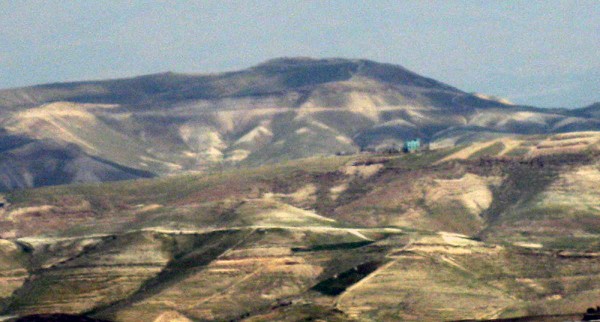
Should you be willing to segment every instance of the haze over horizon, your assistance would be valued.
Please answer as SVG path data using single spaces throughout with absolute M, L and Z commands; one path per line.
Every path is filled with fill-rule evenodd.
M 519 104 L 549 107 L 581 107 L 600 100 L 600 61 L 597 54 L 600 49 L 600 1 L 566 1 L 546 3 L 512 2 L 411 2 L 379 1 L 366 4 L 352 4 L 341 1 L 319 2 L 270 1 L 250 2 L 210 2 L 144 3 L 138 0 L 127 3 L 78 3 L 66 1 L 26 1 L 0 4 L 0 87 L 7 88 L 57 82 L 126 77 L 169 71 L 188 73 L 212 73 L 246 68 L 273 58 L 294 56 L 359 58 L 401 65 L 415 72 L 470 92 L 477 92 L 504 97 Z

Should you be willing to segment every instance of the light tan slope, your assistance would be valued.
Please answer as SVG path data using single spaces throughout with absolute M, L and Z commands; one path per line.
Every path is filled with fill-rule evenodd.
M 568 172 L 561 173 L 557 180 L 552 184 L 548 188 L 540 197 L 545 202 L 560 207 L 575 209 L 585 209 L 597 212 L 600 217 L 600 164 L 598 164 L 577 167 Z
M 22 288 L 18 290 L 10 303 L 11 311 L 22 315 L 60 312 L 77 314 L 131 295 L 148 279 L 159 273 L 170 259 L 168 253 L 164 252 L 164 246 L 161 236 L 148 233 L 141 233 L 121 236 L 112 236 L 104 238 L 101 243 L 93 247 L 83 248 L 79 253 L 75 253 L 70 257 L 59 261 L 51 260 L 54 264 L 48 267 L 43 267 L 35 271 L 34 278 L 28 280 Z M 52 258 L 52 252 L 58 252 L 58 256 L 62 257 L 60 245 L 51 243 L 44 245 L 36 245 L 36 250 L 40 252 L 39 256 L 48 256 Z
M 101 120 L 96 114 L 98 110 L 108 110 L 118 107 L 114 105 L 88 104 L 79 104 L 64 102 L 57 102 L 17 112 L 4 122 L 5 128 L 11 133 L 25 136 L 35 139 L 47 139 L 76 144 L 90 154 L 136 169 L 151 169 L 162 163 L 158 160 L 153 160 L 144 148 L 144 144 L 134 138 L 114 129 Z
M 481 213 L 489 208 L 493 200 L 492 188 L 499 185 L 502 181 L 502 177 L 483 177 L 473 174 L 468 173 L 458 179 L 451 179 L 447 180 L 439 179 L 435 180 L 435 182 L 430 188 L 426 189 L 425 196 L 426 203 L 432 206 L 436 204 L 443 204 L 458 203 L 464 207 L 467 211 L 478 219 Z
M 239 215 L 239 219 L 230 224 L 236 226 L 238 220 L 241 225 L 246 223 L 252 226 L 261 227 L 318 227 L 335 225 L 336 221 L 332 219 L 319 215 L 314 212 L 298 208 L 269 198 L 263 199 L 251 199 L 244 202 L 236 211 Z
M 350 288 L 337 298 L 337 307 L 351 316 L 365 321 L 435 321 L 506 318 L 527 315 L 555 314 L 582 311 L 593 302 L 597 293 L 598 282 L 584 283 L 600 276 L 599 266 L 591 267 L 598 259 L 588 258 L 574 266 L 564 259 L 558 259 L 553 254 L 513 248 L 508 248 L 481 243 L 456 234 L 440 233 L 416 239 L 405 247 L 394 250 L 388 255 L 390 262 Z M 591 296 L 585 300 L 585 294 Z
M 238 236 L 234 243 L 205 266 L 194 268 L 195 262 L 189 260 L 186 264 L 174 262 L 170 272 L 182 271 L 168 279 L 168 273 L 162 276 L 162 286 L 142 292 L 134 301 L 128 301 L 96 313 L 97 316 L 117 321 L 151 321 L 163 315 L 165 311 L 176 311 L 194 320 L 229 320 L 248 316 L 252 313 L 267 310 L 279 300 L 299 295 L 307 291 L 316 284 L 325 270 L 339 270 L 338 266 L 343 266 L 348 264 L 336 265 L 333 258 L 349 258 L 350 262 L 361 261 L 372 255 L 358 253 L 347 254 L 341 249 L 325 251 L 309 251 L 311 244 L 332 244 L 345 241 L 350 242 L 361 241 L 356 236 L 340 230 L 327 232 L 278 229 L 250 229 Z M 200 248 L 192 253 L 199 257 L 210 249 Z M 297 251 L 298 246 L 310 246 L 302 251 Z
M 479 98 L 492 101 L 501 103 L 507 105 L 516 105 L 513 103 L 509 100 L 505 98 L 499 97 L 494 96 L 481 93 L 474 93 L 473 95 Z
M 538 141 L 531 153 L 534 155 L 556 154 L 565 153 L 571 153 L 589 149 L 596 151 L 600 151 L 600 132 L 572 132 L 570 133 L 565 133 L 548 136 Z
M 8 297 L 23 284 L 27 277 L 28 273 L 25 265 L 26 259 L 25 251 L 17 244 L 11 241 L 0 239 L 0 301 Z
M 532 183 L 531 188 L 541 190 L 534 196 L 515 201 L 500 214 L 493 227 L 489 229 L 491 240 L 495 241 L 506 240 L 511 240 L 541 245 L 550 248 L 556 248 L 566 247 L 580 249 L 594 249 L 598 247 L 598 232 L 600 232 L 600 163 L 596 162 L 591 164 L 567 167 L 553 177 L 545 186 L 537 187 Z
M 545 155 L 571 153 L 575 153 L 588 150 L 600 151 L 600 132 L 586 131 L 588 132 L 577 132 L 549 135 L 525 136 L 516 136 L 480 142 L 476 142 L 466 145 L 458 151 L 437 162 L 440 163 L 452 160 L 472 158 L 476 156 L 500 156 L 533 157 Z M 501 147 L 496 150 L 496 146 Z
M 180 313 L 176 311 L 166 311 L 157 317 L 153 322 L 192 322 L 192 320 L 191 320 Z

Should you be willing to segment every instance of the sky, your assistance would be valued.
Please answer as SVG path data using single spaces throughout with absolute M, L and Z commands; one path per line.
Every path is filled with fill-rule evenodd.
M 243 69 L 273 58 L 298 56 L 360 58 L 401 65 L 413 71 L 470 92 L 477 92 L 504 97 L 516 103 L 546 107 L 581 107 L 600 100 L 600 1 L 591 0 L 569 1 L 386 1 L 382 0 L 360 1 L 252 0 L 236 1 L 142 1 L 0 0 L 0 89 L 45 83 L 126 77 L 169 71 L 189 73 L 211 73 Z

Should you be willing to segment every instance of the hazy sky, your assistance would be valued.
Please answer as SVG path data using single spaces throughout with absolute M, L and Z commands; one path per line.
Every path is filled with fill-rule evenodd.
M 380 1 L 115 1 L 54 1 L 0 0 L 0 88 L 4 88 L 51 82 L 122 77 L 167 71 L 203 73 L 242 69 L 274 57 L 295 56 L 362 58 L 402 65 L 420 74 L 431 77 L 468 91 L 498 95 L 519 103 L 541 106 L 582 106 L 600 100 L 600 1 Z

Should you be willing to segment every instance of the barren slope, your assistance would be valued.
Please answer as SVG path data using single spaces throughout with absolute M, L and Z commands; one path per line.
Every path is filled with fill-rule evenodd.
M 595 304 L 600 292 L 600 229 L 598 149 L 593 141 L 584 148 L 510 157 L 495 149 L 496 155 L 456 154 L 468 147 L 398 155 L 372 154 L 304 159 L 266 167 L 104 184 L 52 187 L 7 193 L 0 214 L 0 292 L 3 315 L 57 313 L 83 314 L 114 321 L 214 320 L 283 321 L 305 318 L 366 321 L 484 319 L 555 314 L 576 314 Z M 516 143 L 561 141 L 574 138 L 561 136 L 521 137 Z M 579 133 L 576 138 L 591 138 L 595 133 Z
M 543 109 L 517 106 L 483 95 L 468 94 L 450 86 L 416 74 L 401 67 L 364 60 L 287 58 L 274 60 L 242 71 L 212 75 L 156 74 L 128 79 L 44 85 L 0 91 L 0 123 L 7 136 L 0 139 L 1 146 L 10 138 L 18 137 L 28 140 L 51 140 L 60 145 L 74 144 L 87 154 L 126 167 L 161 175 L 234 166 L 252 166 L 320 155 L 397 148 L 407 139 L 419 138 L 437 148 L 526 134 L 540 134 L 599 130 L 600 120 L 592 108 L 575 111 Z M 55 183 L 39 173 L 33 173 L 34 181 L 6 184 L 6 189 Z M 103 181 L 102 176 L 87 176 L 83 181 Z M 31 159 L 34 155 L 22 155 L 23 160 Z

